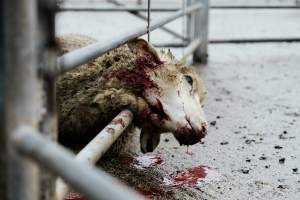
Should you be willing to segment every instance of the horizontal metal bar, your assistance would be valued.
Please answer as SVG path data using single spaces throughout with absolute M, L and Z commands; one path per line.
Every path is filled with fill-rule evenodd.
M 242 6 L 236 6 L 232 5 L 228 6 L 224 5 L 219 5 L 221 6 L 210 6 L 211 9 L 300 9 L 300 6 L 275 6 L 277 5 L 271 6 L 258 6 L 260 5 L 254 6 L 249 6 L 251 5 L 247 6 L 248 5 Z
M 162 26 L 161 28 L 160 26 L 160 29 L 174 36 L 183 40 L 184 41 L 188 41 L 186 40 L 188 39 L 183 36 L 170 29 L 167 27 Z M 127 11 L 131 14 L 135 15 L 137 17 L 146 21 L 148 21 L 148 17 L 137 11 Z M 108 0 L 108 2 L 114 4 L 116 6 L 120 6 L 122 8 L 126 8 L 126 4 L 120 2 L 116 0 Z M 181 10 L 179 9 L 181 8 L 177 9 L 177 10 Z M 152 7 L 151 10 L 152 12 Z
M 124 110 L 112 120 L 112 122 L 106 126 L 106 127 L 77 154 L 75 160 L 79 161 L 79 162 L 91 165 L 95 164 L 104 154 L 111 146 L 128 126 L 132 122 L 133 118 L 133 113 L 128 110 Z M 62 200 L 69 190 L 68 186 L 62 179 L 58 179 L 56 186 L 56 200 Z
M 157 43 L 152 45 L 155 47 L 160 48 L 165 48 L 163 47 L 168 48 L 180 48 L 187 47 L 188 45 L 188 43 Z
M 196 39 L 190 43 L 186 48 L 184 51 L 183 55 L 181 59 L 182 61 L 186 61 L 186 60 L 188 57 L 189 56 L 198 48 L 201 42 L 200 39 Z
M 78 12 L 82 12 L 86 11 L 91 12 L 146 12 L 148 8 L 144 7 L 139 7 L 135 6 L 129 7 L 88 7 L 76 6 L 78 7 L 70 6 L 60 6 L 57 8 L 57 12 L 63 12 L 67 11 Z M 300 9 L 300 6 L 234 6 L 230 6 L 222 5 L 220 6 L 210 6 L 210 9 Z M 176 8 L 176 7 L 171 8 L 169 7 L 161 8 L 155 7 L 150 9 L 153 12 L 172 12 L 177 11 L 181 9 L 180 7 Z
M 139 37 L 143 35 L 147 32 L 147 25 L 142 26 L 137 28 L 129 32 L 124 34 L 120 37 L 115 38 L 114 40 L 103 43 L 99 42 L 71 52 L 64 55 L 58 59 L 58 64 L 60 72 L 61 73 L 68 71 L 74 68 L 91 60 L 96 58 L 112 49 L 117 47 L 123 44 L 132 39 Z M 169 16 L 159 20 L 153 21 L 150 27 L 150 31 L 152 31 L 182 16 L 195 11 L 195 10 L 200 9 L 202 4 L 197 4 L 184 9 L 186 10 L 181 10 L 174 13 Z
M 73 12 L 85 11 L 94 12 L 94 11 L 99 12 L 118 12 L 122 11 L 131 12 L 147 12 L 147 7 L 136 7 L 138 6 L 130 7 L 128 6 L 124 7 L 88 7 L 76 6 L 78 7 L 70 6 L 59 6 L 57 9 L 58 12 L 72 11 Z M 151 12 L 172 12 L 180 10 L 182 8 L 167 8 L 169 7 L 161 8 L 157 7 L 155 8 L 151 8 Z
M 56 143 L 47 139 L 36 132 L 32 128 L 23 126 L 18 128 L 13 139 L 13 143 L 18 151 L 34 160 L 53 173 L 63 178 L 63 179 L 88 198 L 92 200 L 109 199 L 127 200 L 129 199 L 140 200 L 144 198 L 109 175 L 99 169 L 76 161 L 74 155 L 68 150 Z
M 214 44 L 231 43 L 263 43 L 280 42 L 300 42 L 300 38 L 243 38 L 239 39 L 212 39 L 208 42 Z

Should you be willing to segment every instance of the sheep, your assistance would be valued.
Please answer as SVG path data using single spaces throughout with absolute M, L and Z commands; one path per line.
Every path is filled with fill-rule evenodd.
M 59 77 L 56 84 L 59 131 L 59 141 L 64 145 L 73 147 L 85 144 L 90 140 L 122 110 L 128 107 L 134 114 L 133 126 L 141 128 L 140 139 L 140 146 L 143 153 L 152 152 L 159 143 L 160 134 L 166 132 L 172 132 L 180 145 L 192 145 L 200 141 L 207 133 L 207 125 L 203 109 L 206 92 L 203 81 L 198 76 L 194 69 L 177 60 L 169 50 L 157 51 L 143 39 L 135 39 L 123 45 Z M 67 35 L 56 39 L 60 47 L 59 54 L 61 55 L 74 50 L 96 42 L 96 40 L 87 36 L 79 35 Z M 128 136 L 117 142 L 117 146 L 121 146 L 129 140 Z M 131 132 L 132 128 L 126 132 Z

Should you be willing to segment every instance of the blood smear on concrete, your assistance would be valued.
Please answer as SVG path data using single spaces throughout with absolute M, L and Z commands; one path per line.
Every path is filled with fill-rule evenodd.
M 64 199 L 65 200 L 88 200 L 88 199 L 77 193 L 72 192 L 68 194 Z
M 200 189 L 201 184 L 204 182 L 208 182 L 216 180 L 219 180 L 221 176 L 218 172 L 211 168 L 206 166 L 196 166 L 196 167 L 185 169 L 181 171 L 179 171 L 167 178 L 165 176 L 164 181 L 165 185 L 174 186 L 179 186 L 184 185 L 195 188 Z

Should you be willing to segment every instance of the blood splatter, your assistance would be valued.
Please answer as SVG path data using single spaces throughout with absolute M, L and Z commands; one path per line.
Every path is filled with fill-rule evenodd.
M 64 199 L 65 200 L 88 200 L 88 199 L 81 195 L 77 193 L 72 192 L 68 194 Z
M 137 58 L 135 62 L 133 63 L 134 67 L 134 68 L 129 70 L 125 67 L 116 70 L 112 70 L 106 77 L 108 79 L 114 77 L 122 81 L 127 85 L 133 87 L 137 89 L 158 88 L 159 88 L 157 84 L 151 80 L 151 78 L 149 74 L 148 75 L 149 70 L 153 70 L 158 67 L 162 65 L 163 63 L 162 61 L 158 60 L 149 53 L 147 52 L 142 56 Z
M 189 145 L 187 145 L 187 147 L 187 148 L 185 153 L 191 156 L 195 154 L 190 150 Z
M 150 198 L 154 196 L 161 195 L 163 192 L 162 191 L 155 188 L 152 188 L 148 190 L 140 190 L 140 193 L 145 196 L 145 197 Z
M 196 186 L 197 182 L 200 180 L 205 178 L 207 174 L 207 167 L 199 166 L 197 167 L 188 169 L 184 171 L 179 172 L 174 178 L 175 183 L 183 184 L 187 184 L 191 186 Z
M 211 168 L 206 166 L 200 166 L 202 165 L 191 168 L 185 169 L 181 171 L 177 171 L 176 173 L 164 178 L 164 184 L 166 185 L 175 187 L 185 185 L 196 189 L 200 189 L 202 183 L 207 182 L 218 180 L 219 180 L 221 176 L 218 172 Z
M 118 119 L 114 119 L 112 122 L 115 124 L 121 124 L 123 128 L 124 126 L 125 128 L 125 124 L 122 118 L 116 118 Z

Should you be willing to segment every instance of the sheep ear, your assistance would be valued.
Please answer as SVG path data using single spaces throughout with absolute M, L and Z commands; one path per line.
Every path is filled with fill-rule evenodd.
M 142 129 L 140 137 L 140 141 L 141 149 L 142 153 L 153 152 L 158 145 L 160 140 L 160 134 L 153 134 L 149 132 Z
M 128 46 L 131 51 L 141 56 L 146 54 L 147 53 L 153 56 L 155 60 L 160 60 L 160 58 L 157 52 L 153 46 L 143 39 L 137 39 L 139 38 L 131 40 L 127 44 Z

